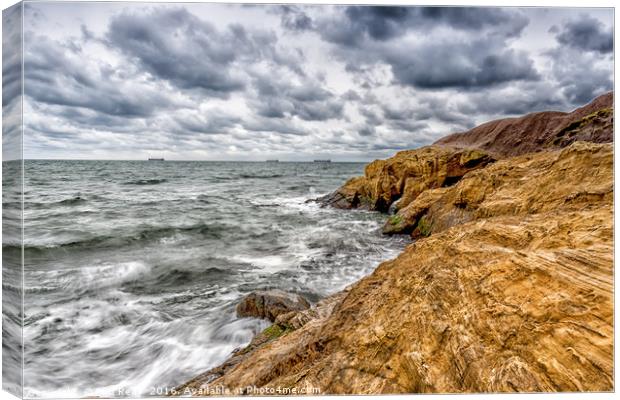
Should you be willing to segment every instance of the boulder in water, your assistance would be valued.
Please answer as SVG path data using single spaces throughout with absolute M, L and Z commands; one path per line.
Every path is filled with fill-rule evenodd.
M 266 319 L 274 322 L 279 315 L 295 311 L 300 311 L 308 309 L 310 305 L 308 301 L 300 295 L 288 293 L 281 290 L 270 290 L 266 291 L 255 291 L 246 296 L 237 306 L 236 310 L 238 317 L 254 317 Z

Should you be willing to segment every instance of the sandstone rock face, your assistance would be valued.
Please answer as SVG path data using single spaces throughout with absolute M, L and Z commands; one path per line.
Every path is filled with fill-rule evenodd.
M 613 149 L 610 144 L 604 145 L 581 142 L 577 142 L 569 147 L 555 153 L 534 153 L 499 161 L 483 169 L 469 173 L 457 184 L 449 188 L 425 192 L 414 201 L 387 220 L 383 230 L 387 233 L 407 233 L 414 232 L 414 236 L 425 236 L 468 221 L 500 215 L 519 215 L 539 213 L 560 207 L 582 207 L 600 199 L 611 199 L 613 195 Z
M 521 156 L 500 161 L 468 174 L 456 184 L 446 187 L 427 187 L 396 215 L 416 222 L 420 238 L 406 248 L 398 258 L 382 263 L 374 272 L 331 300 L 322 312 L 309 310 L 279 317 L 286 333 L 249 349 L 222 373 L 192 380 L 185 387 L 199 388 L 208 385 L 220 385 L 240 394 L 245 387 L 320 389 L 322 394 L 435 393 L 542 391 L 613 391 L 613 153 L 611 144 L 575 143 L 565 149 Z M 378 163 L 367 176 L 388 168 Z
M 477 150 L 456 150 L 444 147 L 434 146 L 429 146 L 414 150 L 402 151 L 387 160 L 377 160 L 369 164 L 365 169 L 365 175 L 348 181 L 337 191 L 318 200 L 323 204 L 345 209 L 352 208 L 362 208 L 380 211 L 387 211 L 394 201 L 398 200 L 397 208 L 402 208 L 427 189 L 452 185 L 468 172 L 483 167 L 495 160 L 484 152 Z
M 351 209 L 361 207 L 369 207 L 366 203 L 368 198 L 366 194 L 366 181 L 365 177 L 356 177 L 349 180 L 340 188 L 336 191 L 316 200 L 323 205 L 341 209 Z
M 577 141 L 585 141 L 597 143 L 613 142 L 613 91 L 600 96 L 587 105 L 569 113 L 557 112 L 542 112 L 529 114 L 519 118 L 510 118 L 492 121 L 476 127 L 469 131 L 450 135 L 439 140 L 434 144 L 460 148 L 477 148 L 488 152 L 497 157 L 506 157 L 544 150 L 552 150 L 565 147 Z
M 253 317 L 267 319 L 274 322 L 279 315 L 288 313 L 294 311 L 299 311 L 307 309 L 311 306 L 306 299 L 298 295 L 290 294 L 280 290 L 270 290 L 268 291 L 256 291 L 249 294 L 237 305 L 236 312 L 239 317 Z
M 383 228 L 383 233 L 388 234 L 394 234 L 409 233 L 415 229 L 422 218 L 428 211 L 450 188 L 440 188 L 438 189 L 430 189 L 423 192 L 412 202 L 405 207 L 400 209 L 396 214 L 391 216 L 386 222 Z M 423 226 L 421 235 L 428 236 Z

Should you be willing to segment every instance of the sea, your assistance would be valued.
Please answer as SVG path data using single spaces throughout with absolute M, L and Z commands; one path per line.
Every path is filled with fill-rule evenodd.
M 260 289 L 279 289 L 300 294 L 313 303 L 342 289 L 373 271 L 379 263 L 396 256 L 408 242 L 405 238 L 382 236 L 380 229 L 386 217 L 376 212 L 323 208 L 310 200 L 335 190 L 351 177 L 363 174 L 363 163 L 122 161 L 27 160 L 24 164 L 24 311 L 24 393 L 26 397 L 133 397 L 158 395 L 221 363 L 236 349 L 249 343 L 252 337 L 270 324 L 260 319 L 236 317 L 235 307 L 246 294 Z M 5 243 L 2 250 L 9 255 L 21 251 L 17 243 Z

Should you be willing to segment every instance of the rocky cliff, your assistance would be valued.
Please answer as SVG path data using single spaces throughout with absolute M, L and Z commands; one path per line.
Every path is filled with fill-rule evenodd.
M 449 135 L 432 145 L 413 150 L 403 151 L 388 159 L 375 161 L 366 166 L 364 176 L 351 179 L 336 191 L 318 200 L 323 204 L 343 209 L 360 208 L 381 211 L 396 211 L 405 207 L 427 189 L 435 189 L 452 185 L 468 172 L 484 167 L 498 159 L 542 151 L 551 151 L 565 147 L 577 141 L 586 141 L 596 143 L 608 143 L 613 141 L 613 93 L 608 93 L 597 98 L 587 105 L 569 113 L 557 112 L 544 112 L 529 114 L 519 118 L 510 118 L 488 122 L 467 132 Z
M 274 324 L 226 363 L 180 386 L 178 394 L 208 394 L 208 387 L 224 388 L 228 393 L 265 394 L 322 392 L 337 394 L 580 391 L 613 391 L 613 144 L 576 141 L 555 143 L 551 141 L 533 151 L 510 157 L 491 148 L 453 148 L 442 145 L 397 154 L 394 158 L 369 164 L 364 177 L 353 179 L 324 202 L 342 207 L 364 207 L 383 211 L 396 208 L 398 212 L 387 219 L 385 232 L 410 232 L 416 239 L 395 259 L 382 263 L 371 275 L 308 309 L 278 316 Z M 579 123 L 574 137 L 582 138 Z M 584 108 L 585 117 L 596 112 Z
M 548 111 L 529 114 L 522 117 L 502 119 L 489 122 L 476 127 L 469 131 L 450 135 L 439 140 L 434 144 L 460 148 L 477 148 L 488 152 L 498 157 L 508 157 L 538 151 L 555 149 L 567 146 L 576 141 L 587 141 L 597 143 L 605 143 L 613 141 L 613 93 L 611 92 L 600 96 L 588 104 L 569 113 Z

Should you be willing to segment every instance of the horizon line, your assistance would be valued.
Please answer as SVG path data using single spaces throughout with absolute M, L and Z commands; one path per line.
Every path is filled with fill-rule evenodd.
M 371 162 L 375 159 L 358 161 L 351 160 L 337 161 L 329 159 L 329 162 L 323 162 L 327 159 L 306 160 L 283 160 L 277 159 L 255 160 L 208 160 L 192 159 L 188 160 L 174 159 L 154 160 L 142 159 L 83 159 L 61 158 L 20 158 L 18 159 L 2 160 L 2 162 L 20 161 L 124 161 L 136 161 L 153 162 L 157 161 L 166 162 L 229 162 L 252 163 L 270 163 L 277 160 L 277 163 L 360 163 Z

